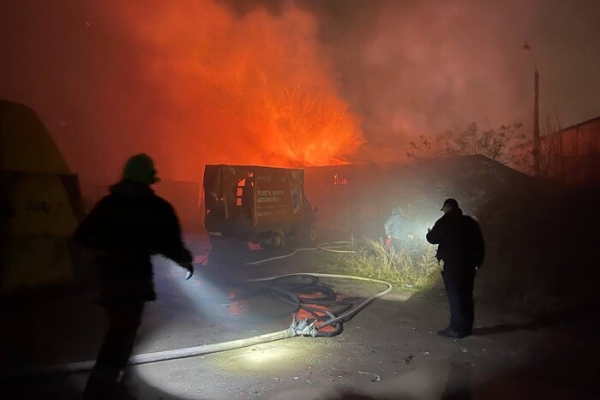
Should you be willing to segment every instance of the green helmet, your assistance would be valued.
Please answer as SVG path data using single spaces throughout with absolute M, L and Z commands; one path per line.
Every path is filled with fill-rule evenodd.
M 146 184 L 154 184 L 160 180 L 156 175 L 156 170 L 154 162 L 152 158 L 146 154 L 140 153 L 129 158 L 123 170 L 122 178 Z

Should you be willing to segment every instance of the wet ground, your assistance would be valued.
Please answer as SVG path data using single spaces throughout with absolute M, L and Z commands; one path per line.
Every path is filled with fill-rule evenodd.
M 426 399 L 585 399 L 600 398 L 597 337 L 598 312 L 568 313 L 539 319 L 478 307 L 474 335 L 463 340 L 452 340 L 437 336 L 435 331 L 445 327 L 449 317 L 444 293 L 437 288 L 423 297 L 396 289 L 371 303 L 344 324 L 342 333 L 334 337 L 296 337 L 186 358 L 132 366 L 124 377 L 129 399 L 251 399 L 258 398 L 291 399 L 341 398 L 351 392 L 363 394 L 363 398 Z M 190 281 L 184 281 L 184 271 L 163 259 L 156 259 L 156 286 L 159 300 L 148 305 L 135 350 L 135 355 L 216 344 L 280 332 L 290 326 L 292 305 L 280 296 L 256 289 L 239 281 L 295 273 L 337 273 L 337 265 L 344 254 L 313 250 L 299 251 L 288 257 L 293 248 L 253 251 L 248 262 L 276 257 L 269 262 L 232 268 L 212 264 L 201 267 Z M 93 360 L 101 342 L 106 323 L 101 309 L 95 304 L 93 290 L 76 290 L 3 304 L 0 350 L 3 389 L 9 399 L 79 399 L 88 376 L 87 372 L 49 375 L 42 374 L 42 366 L 70 366 L 76 362 Z M 386 289 L 385 285 L 335 278 L 319 278 L 319 282 L 330 285 L 336 293 L 356 305 Z M 207 262 L 208 245 L 205 237 L 189 236 L 188 241 L 200 264 Z M 19 371 L 28 375 L 15 376 Z

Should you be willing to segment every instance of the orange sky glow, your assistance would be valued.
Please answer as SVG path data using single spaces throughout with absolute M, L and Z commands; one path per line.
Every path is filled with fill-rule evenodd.
M 152 119 L 156 135 L 149 135 L 159 141 L 172 138 L 166 149 L 177 163 L 169 163 L 174 177 L 185 178 L 185 171 L 194 163 L 230 163 L 281 166 L 305 166 L 343 163 L 363 142 L 359 118 L 349 112 L 346 102 L 337 94 L 329 66 L 321 54 L 316 36 L 317 27 L 315 19 L 305 12 L 292 8 L 276 18 L 259 9 L 243 18 L 237 18 L 211 1 L 203 1 L 200 7 L 197 2 L 153 2 L 141 16 L 136 2 L 121 2 L 116 12 L 135 46 L 142 49 L 140 66 L 143 79 L 159 93 L 165 108 Z

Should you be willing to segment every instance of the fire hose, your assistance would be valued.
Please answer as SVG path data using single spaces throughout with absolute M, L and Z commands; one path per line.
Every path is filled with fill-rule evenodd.
M 375 279 L 344 275 L 317 273 L 309 274 L 292 274 L 249 280 L 262 287 L 277 291 L 286 296 L 293 298 L 289 291 L 267 284 L 271 282 L 280 282 L 291 277 L 300 277 L 304 278 L 319 277 L 359 280 L 386 285 L 387 289 L 367 299 L 353 309 L 351 304 L 337 304 L 341 306 L 337 311 L 340 315 L 325 309 L 319 310 L 330 318 L 323 321 L 316 319 L 311 321 L 307 318 L 296 319 L 296 314 L 292 314 L 292 322 L 287 329 L 243 339 L 192 347 L 135 355 L 130 358 L 129 365 L 137 365 L 198 356 L 237 349 L 299 336 L 309 337 L 332 337 L 342 332 L 343 324 L 351 319 L 360 311 L 373 301 L 388 294 L 393 288 L 390 283 Z M 85 361 L 9 372 L 1 376 L 10 378 L 67 373 L 75 373 L 91 371 L 96 361 Z M 305 302 L 318 303 L 320 299 L 310 299 Z M 301 300 L 289 300 L 300 307 Z M 325 331 L 324 328 L 334 326 L 334 331 Z

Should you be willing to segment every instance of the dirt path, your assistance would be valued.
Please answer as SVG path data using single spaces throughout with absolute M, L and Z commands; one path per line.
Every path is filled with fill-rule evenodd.
M 337 398 L 349 391 L 360 392 L 373 398 L 441 399 L 453 394 L 458 398 L 495 399 L 569 398 L 584 399 L 600 395 L 597 384 L 600 377 L 594 362 L 599 355 L 595 341 L 598 314 L 534 322 L 525 318 L 478 308 L 474 335 L 461 341 L 438 337 L 435 332 L 446 325 L 448 315 L 444 293 L 431 293 L 425 298 L 396 290 L 372 303 L 345 324 L 343 333 L 333 338 L 314 338 L 298 337 L 225 352 L 132 367 L 128 373 L 128 388 L 135 399 L 242 399 L 266 398 L 285 399 Z M 241 339 L 287 329 L 290 316 L 263 318 L 270 313 L 285 312 L 285 307 L 258 301 L 247 310 L 255 318 L 237 318 L 232 316 L 224 293 L 222 298 L 206 295 L 224 289 L 221 273 L 197 274 L 195 281 L 184 282 L 179 268 L 166 264 L 157 267 L 157 289 L 160 300 L 148 305 L 135 353 L 153 352 Z M 19 368 L 93 359 L 101 340 L 105 324 L 101 310 L 94 306 L 89 292 L 40 302 L 31 302 L 3 312 L 1 350 L 3 371 Z M 6 398 L 74 399 L 79 397 L 87 374 L 3 380 L 5 390 L 15 390 L 17 394 Z M 316 252 L 304 253 L 242 271 L 247 277 L 278 275 L 294 272 L 332 272 L 340 256 Z M 382 290 L 382 286 L 339 280 L 328 280 L 336 292 L 356 303 Z

